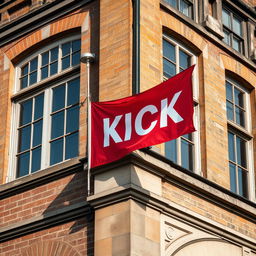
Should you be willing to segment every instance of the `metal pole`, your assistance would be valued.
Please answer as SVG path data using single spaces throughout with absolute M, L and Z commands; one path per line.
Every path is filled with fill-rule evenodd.
M 90 63 L 94 61 L 95 57 L 95 55 L 91 53 L 86 53 L 81 56 L 80 60 L 82 63 L 86 63 L 87 73 L 87 159 L 87 173 L 88 171 L 87 180 L 87 190 L 88 196 L 90 195 L 91 191 L 90 187 L 91 165 L 91 102 L 90 83 Z

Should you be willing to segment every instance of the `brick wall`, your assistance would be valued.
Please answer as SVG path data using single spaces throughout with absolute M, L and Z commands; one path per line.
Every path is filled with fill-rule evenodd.
M 90 256 L 93 255 L 93 227 L 92 220 L 88 220 L 85 218 L 81 218 L 74 221 L 70 222 L 37 232 L 12 240 L 2 243 L 0 249 L 0 256 L 22 256 L 49 255 L 73 256 L 86 255 Z
M 26 220 L 35 217 L 47 214 L 56 210 L 64 209 L 70 206 L 85 200 L 87 191 L 86 190 L 87 186 L 86 177 L 83 171 L 69 176 L 29 190 L 23 193 L 18 194 L 7 198 L 0 201 L 0 228 Z

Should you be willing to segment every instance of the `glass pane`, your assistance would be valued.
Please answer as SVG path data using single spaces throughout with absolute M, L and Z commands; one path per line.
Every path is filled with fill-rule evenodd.
M 244 115 L 245 117 L 245 112 L 237 107 L 235 108 L 236 122 L 236 123 L 242 126 L 243 127 L 245 127 L 245 119 Z
M 175 50 L 175 46 L 174 46 L 165 40 L 163 40 L 163 56 L 174 62 L 176 62 Z
M 237 38 L 233 37 L 233 47 L 236 51 L 241 52 L 241 40 Z
M 244 196 L 242 197 L 247 197 L 247 171 L 244 170 L 240 168 L 238 168 L 238 181 L 239 195 Z
M 234 121 L 234 109 L 232 108 L 234 108 L 233 104 L 227 101 L 226 105 L 227 107 L 227 119 L 233 121 Z
M 186 134 L 181 137 L 185 138 L 190 141 L 194 141 L 193 140 L 192 136 L 193 138 L 192 133 L 188 134 Z
M 237 17 L 233 17 L 233 31 L 237 34 L 241 36 L 242 36 L 242 23 Z
M 29 85 L 31 85 L 37 82 L 37 71 L 32 73 L 29 75 Z
M 234 164 L 230 163 L 229 163 L 230 179 L 230 189 L 232 192 L 237 193 L 236 182 L 236 168 Z
M 70 54 L 70 42 L 67 43 L 63 44 L 62 45 L 62 57 L 63 57 Z
M 180 67 L 183 69 L 185 69 L 189 67 L 190 65 L 190 56 L 184 52 L 180 50 L 179 53 L 180 63 Z
M 80 91 L 80 82 L 79 78 L 72 80 L 68 82 L 68 91 L 67 106 L 75 104 L 79 102 L 80 95 L 79 97 Z
M 40 170 L 41 166 L 41 147 L 39 147 L 35 149 L 32 152 L 32 166 L 31 171 L 32 173 L 38 170 Z
M 67 114 L 66 127 L 66 133 L 74 132 L 75 131 L 79 129 L 79 106 L 75 106 L 67 110 Z
M 166 0 L 166 2 L 170 4 L 172 6 L 176 8 L 177 8 L 177 0 Z
M 80 39 L 78 40 L 74 40 L 72 43 L 72 52 L 79 51 L 80 51 L 81 47 L 81 40 Z
M 229 12 L 224 9 L 222 9 L 222 21 L 224 25 L 230 28 L 231 28 L 231 25 L 230 16 Z
M 32 120 L 32 99 L 31 99 L 29 100 L 28 100 L 20 104 L 20 126 L 30 123 Z
M 189 170 L 193 171 L 193 145 L 188 142 L 182 139 L 181 140 L 181 163 L 182 167 L 183 167 Z
M 177 163 L 177 140 L 172 140 L 165 143 L 165 156 L 169 159 L 175 163 Z
M 235 104 L 243 108 L 244 106 L 244 93 L 239 90 L 236 88 L 234 88 L 235 102 Z
M 228 144 L 229 156 L 229 160 L 230 160 L 234 162 L 235 162 L 235 149 L 234 138 L 234 134 L 233 134 L 229 132 L 228 135 Z
M 51 51 L 51 60 L 50 58 L 51 62 L 52 62 L 57 60 L 58 58 L 58 47 L 54 47 L 56 48 L 51 49 L 50 53 Z
M 163 66 L 164 70 L 164 76 L 168 78 L 169 78 L 175 75 L 176 73 L 176 65 L 175 65 L 168 61 L 164 59 L 163 62 L 164 68 Z
M 246 162 L 246 142 L 241 138 L 237 136 L 236 135 L 236 140 L 237 156 L 237 163 L 243 167 L 247 168 L 246 167 L 247 165 Z
M 65 135 L 64 134 L 64 110 L 53 115 L 52 118 L 51 139 L 57 138 L 57 137 Z
M 189 17 L 190 17 L 189 12 L 189 7 L 190 9 L 189 5 L 186 1 L 182 0 L 180 0 L 180 11 L 185 15 Z
M 19 130 L 19 152 L 22 152 L 29 149 L 30 148 L 31 132 L 31 125 L 30 125 L 28 126 L 27 126 Z
M 22 89 L 28 86 L 28 76 L 24 76 L 26 77 L 21 78 L 21 89 Z
M 25 66 L 21 68 L 21 76 L 23 76 L 28 74 L 28 64 L 25 65 Z
M 60 162 L 63 161 L 63 138 L 60 139 L 52 142 L 51 141 L 50 158 L 50 165 L 52 165 Z
M 58 64 L 59 63 L 55 62 L 51 64 L 50 65 L 50 75 L 53 75 L 57 73 L 58 69 Z
M 224 35 L 224 39 L 223 40 L 226 44 L 231 45 L 230 34 L 228 31 L 224 30 L 223 29 Z
M 41 69 L 41 80 L 42 80 L 48 77 L 48 66 L 44 67 Z
M 70 67 L 70 56 L 68 56 L 62 59 L 62 70 L 63 70 Z
M 229 82 L 227 82 L 226 80 L 226 98 L 231 101 L 233 102 L 232 86 Z
M 33 136 L 33 147 L 34 147 L 41 144 L 42 142 L 42 127 L 43 121 L 41 120 L 39 121 L 35 123 L 34 122 L 33 129 L 34 127 Z
M 48 64 L 49 62 L 49 51 L 46 52 L 41 55 L 42 57 L 42 66 L 44 66 Z
M 41 94 L 35 97 L 34 115 L 34 120 L 36 120 L 40 118 L 42 118 L 43 114 L 44 102 L 44 94 Z
M 26 152 L 28 153 L 21 154 L 21 155 L 17 157 L 17 178 L 20 177 L 24 176 L 28 174 L 29 174 L 29 166 L 30 156 L 30 152 Z
M 77 156 L 78 154 L 78 133 L 73 133 L 75 134 L 72 134 L 66 137 L 66 146 L 65 159 L 69 159 Z
M 53 90 L 53 97 L 52 112 L 54 112 L 65 107 L 65 85 L 60 85 L 62 86 L 55 87 Z
M 74 66 L 80 63 L 80 51 L 75 53 L 72 55 L 72 66 Z
M 38 57 L 34 58 L 32 61 L 31 59 L 30 66 L 30 72 L 37 70 L 38 64 Z

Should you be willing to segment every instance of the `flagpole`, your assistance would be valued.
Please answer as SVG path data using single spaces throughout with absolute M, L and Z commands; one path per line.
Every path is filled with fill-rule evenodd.
M 90 63 L 92 63 L 93 62 L 95 58 L 95 54 L 91 53 L 84 53 L 83 55 L 82 53 L 80 60 L 81 62 L 86 64 L 87 74 L 87 159 L 87 173 L 88 171 L 87 180 L 87 189 L 88 197 L 90 194 L 90 188 L 91 164 L 91 102 L 90 83 Z

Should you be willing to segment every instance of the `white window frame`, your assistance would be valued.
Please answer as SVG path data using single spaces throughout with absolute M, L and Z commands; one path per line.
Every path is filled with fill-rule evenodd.
M 21 177 L 16 178 L 17 172 L 17 163 L 18 141 L 19 139 L 18 130 L 20 118 L 20 103 L 25 101 L 38 95 L 44 92 L 44 112 L 43 116 L 42 139 L 41 167 L 37 172 L 42 170 L 50 166 L 50 146 L 51 126 L 51 119 L 52 95 L 52 89 L 58 86 L 76 78 L 80 78 L 80 74 L 74 74 L 64 79 L 60 79 L 60 81 L 52 83 L 52 85 L 50 81 L 55 78 L 61 78 L 63 74 L 69 71 L 76 69 L 80 65 L 72 66 L 62 71 L 61 68 L 61 54 L 59 54 L 58 59 L 58 71 L 57 73 L 42 80 L 37 80 L 37 83 L 29 86 L 22 89 L 20 87 L 20 83 L 21 67 L 34 58 L 38 55 L 38 64 L 40 60 L 41 62 L 41 54 L 59 45 L 61 52 L 61 45 L 68 42 L 82 38 L 80 36 L 76 35 L 56 42 L 40 49 L 18 64 L 15 69 L 15 73 L 13 93 L 13 97 L 22 94 L 19 100 L 14 100 L 12 103 L 12 113 L 10 139 L 8 174 L 6 182 L 19 179 L 26 176 L 30 175 L 30 173 Z M 45 82 L 49 82 L 50 85 L 44 88 L 39 89 Z M 40 66 L 38 65 L 38 79 L 40 75 Z M 51 166 L 59 164 L 69 160 L 67 159 L 62 161 Z M 34 88 L 38 88 L 38 89 L 35 93 L 31 92 Z
M 199 99 L 199 88 L 198 83 L 199 85 L 198 72 L 198 59 L 196 55 L 192 53 L 189 49 L 179 42 L 171 37 L 165 34 L 164 33 L 163 38 L 163 39 L 169 42 L 173 45 L 175 46 L 176 62 L 176 74 L 180 73 L 179 72 L 179 49 L 180 49 L 190 56 L 191 56 L 191 65 L 195 64 L 195 67 L 192 76 L 193 91 L 194 109 L 194 117 L 193 115 L 194 124 L 196 131 L 192 133 L 194 145 L 194 159 L 193 157 L 194 165 L 194 170 L 193 172 L 199 175 L 202 175 L 201 168 L 201 162 L 200 139 L 200 116 L 199 103 L 198 105 Z M 178 143 L 177 144 L 177 164 L 181 166 L 181 139 L 180 137 L 176 139 Z M 163 77 L 164 81 L 167 78 Z M 162 52 L 163 54 L 163 50 L 162 48 Z
M 250 91 L 244 87 L 234 79 L 230 78 L 232 77 L 227 76 L 225 80 L 225 88 L 226 86 L 226 81 L 227 81 L 244 93 L 245 115 L 244 113 L 245 121 L 245 127 L 243 127 L 238 124 L 234 121 L 230 120 L 227 119 L 228 123 L 231 128 L 228 129 L 228 133 L 229 131 L 239 136 L 245 140 L 246 142 L 246 151 L 247 171 L 248 173 L 247 178 L 248 199 L 252 201 L 256 201 L 255 194 L 255 186 L 254 179 L 255 181 L 254 168 L 253 143 L 252 128 L 251 108 L 250 97 Z M 238 129 L 239 133 L 235 131 Z

